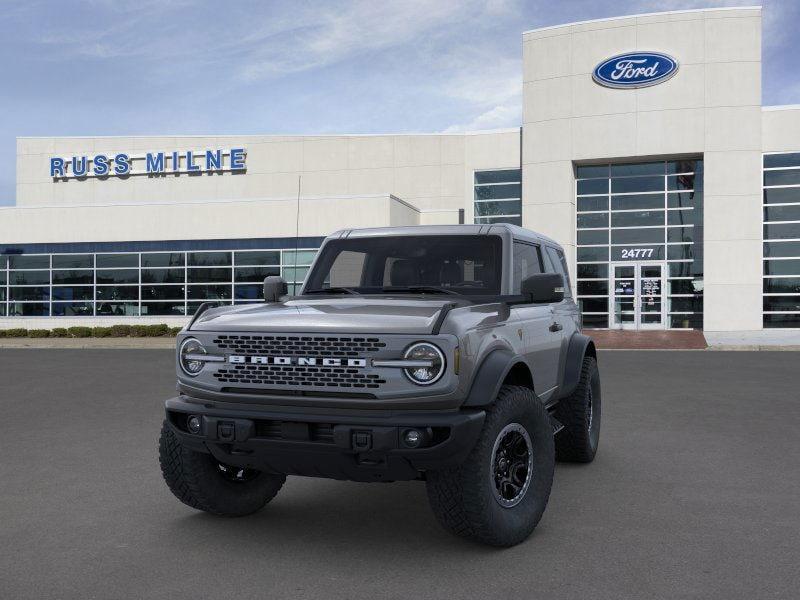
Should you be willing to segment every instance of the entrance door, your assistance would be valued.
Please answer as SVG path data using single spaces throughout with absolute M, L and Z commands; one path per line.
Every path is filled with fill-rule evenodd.
M 666 264 L 659 262 L 626 262 L 624 263 L 612 263 L 612 292 L 610 297 L 612 321 L 610 325 L 614 328 L 639 330 L 644 329 L 666 329 L 665 306 L 663 295 Z

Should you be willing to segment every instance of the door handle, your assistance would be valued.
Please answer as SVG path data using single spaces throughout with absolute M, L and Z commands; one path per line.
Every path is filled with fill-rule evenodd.
M 555 322 L 549 326 L 549 331 L 553 332 L 557 332 L 563 330 L 563 326 L 559 323 Z

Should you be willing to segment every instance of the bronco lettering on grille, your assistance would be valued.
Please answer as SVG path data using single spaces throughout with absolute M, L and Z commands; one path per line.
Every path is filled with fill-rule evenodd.
M 347 367 L 363 368 L 367 366 L 367 360 L 362 358 L 308 357 L 274 356 L 232 355 L 228 355 L 228 362 L 232 364 L 263 364 L 267 365 L 304 366 Z

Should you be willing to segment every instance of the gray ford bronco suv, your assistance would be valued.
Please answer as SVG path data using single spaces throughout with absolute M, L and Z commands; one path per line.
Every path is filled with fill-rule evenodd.
M 555 241 L 516 226 L 495 224 L 383 228 L 339 231 L 325 239 L 298 295 L 286 297 L 287 285 L 280 277 L 269 277 L 264 282 L 265 304 L 200 308 L 177 339 L 178 396 L 166 401 L 166 415 L 159 443 L 161 471 L 171 491 L 188 506 L 218 515 L 239 516 L 257 512 L 278 493 L 288 474 L 371 482 L 424 480 L 436 519 L 450 532 L 492 545 L 509 546 L 525 540 L 541 518 L 550 495 L 555 459 L 589 463 L 595 456 L 599 438 L 601 390 L 593 340 L 579 332 L 579 311 L 571 295 L 564 252 Z

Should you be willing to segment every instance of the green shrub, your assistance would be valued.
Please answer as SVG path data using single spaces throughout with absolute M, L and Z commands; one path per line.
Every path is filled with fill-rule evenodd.
M 180 327 L 173 327 L 169 328 L 169 335 L 174 337 L 183 329 Z
M 6 333 L 5 330 L 0 330 L 0 338 L 6 337 Z
M 50 333 L 50 337 L 56 337 L 60 338 L 69 337 L 68 329 L 64 328 L 53 328 Z
M 119 324 L 120 325 L 113 325 L 109 328 L 111 332 L 110 335 L 113 337 L 127 337 L 131 335 L 131 326 Z
M 50 330 L 44 329 L 29 329 L 28 332 L 28 337 L 33 338 L 45 338 L 50 337 Z
M 87 338 L 92 336 L 92 328 L 83 326 L 74 326 L 76 327 L 71 327 L 67 330 L 70 337 L 79 338 Z
M 143 325 L 130 325 L 130 337 L 147 337 L 147 326 Z
M 155 325 L 147 325 L 147 337 L 159 337 L 168 335 L 169 331 L 169 327 L 165 324 L 159 324 Z
M 102 338 L 109 337 L 113 334 L 110 327 L 93 327 L 91 332 L 91 336 L 95 338 Z
M 12 338 L 27 337 L 28 333 L 28 330 L 24 328 L 13 328 L 5 330 L 5 337 Z

